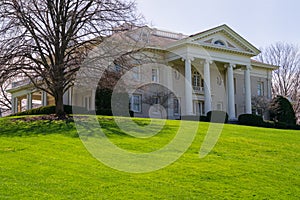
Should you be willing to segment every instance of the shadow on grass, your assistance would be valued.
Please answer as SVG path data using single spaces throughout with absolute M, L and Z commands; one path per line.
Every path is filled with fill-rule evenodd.
M 41 135 L 58 134 L 64 135 L 70 137 L 79 137 L 77 130 L 73 121 L 54 120 L 35 120 L 31 121 L 17 120 L 14 118 L 0 118 L 0 137 L 24 137 Z M 113 117 L 106 117 L 98 116 L 99 126 L 93 123 L 89 123 L 89 118 L 85 118 L 76 122 L 85 132 L 86 136 L 94 136 L 98 135 L 99 127 L 101 126 L 102 131 L 109 137 L 116 136 L 116 135 L 128 137 L 134 137 L 127 134 L 119 128 Z M 176 131 L 178 128 L 178 126 L 173 126 L 169 124 L 164 126 L 160 132 L 161 133 L 168 133 Z M 149 119 L 132 119 L 138 126 L 142 128 L 145 126 L 149 125 L 150 121 Z
M 57 134 L 61 134 L 70 137 L 78 137 L 78 135 L 75 126 L 73 122 L 68 122 L 60 120 L 53 121 L 49 120 L 26 121 L 20 120 L 14 120 L 11 118 L 2 118 L 4 119 L 0 119 L 0 137 L 20 137 L 33 136 L 42 135 Z

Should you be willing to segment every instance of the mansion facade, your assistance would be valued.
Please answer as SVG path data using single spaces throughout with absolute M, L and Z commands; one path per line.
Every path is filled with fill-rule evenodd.
M 277 69 L 277 67 L 252 60 L 261 52 L 227 25 L 222 25 L 193 35 L 187 36 L 182 34 L 145 27 L 135 28 L 134 33 L 144 40 L 146 44 L 145 49 L 160 57 L 160 64 L 147 65 L 142 67 L 138 65 L 132 69 L 131 78 L 138 83 L 136 88 L 128 91 L 130 98 L 130 109 L 134 112 L 136 117 L 165 117 L 171 119 L 178 119 L 184 115 L 206 115 L 208 111 L 217 110 L 225 111 L 229 114 L 229 119 L 234 120 L 241 114 L 248 113 L 265 114 L 255 105 L 253 105 L 252 98 L 258 96 L 267 99 L 272 99 L 271 88 L 272 71 Z M 35 89 L 31 83 L 25 80 L 11 84 L 12 88 L 8 91 L 12 96 L 12 112 L 15 113 L 41 105 L 44 106 L 54 104 L 54 99 L 48 94 Z M 71 88 L 64 94 L 64 104 L 84 107 L 89 110 L 95 110 L 95 89 L 91 90 L 79 91 L 75 88 Z M 161 105 L 164 109 L 164 113 L 161 112 L 156 105 Z

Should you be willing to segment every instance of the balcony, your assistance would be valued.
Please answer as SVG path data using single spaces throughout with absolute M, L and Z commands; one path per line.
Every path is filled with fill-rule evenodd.
M 193 86 L 193 90 L 195 94 L 204 94 L 204 88 L 199 86 Z
M 12 83 L 12 89 L 15 88 L 17 88 L 22 86 L 29 85 L 31 83 L 30 79 L 24 79 L 19 81 L 13 82 Z

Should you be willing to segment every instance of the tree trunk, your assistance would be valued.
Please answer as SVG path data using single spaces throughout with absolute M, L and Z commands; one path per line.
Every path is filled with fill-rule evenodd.
M 56 105 L 55 112 L 56 112 L 55 114 L 61 119 L 65 119 L 66 117 L 66 113 L 64 111 L 63 96 L 63 91 L 61 88 L 61 91 L 56 91 L 55 104 L 56 104 L 55 107 Z

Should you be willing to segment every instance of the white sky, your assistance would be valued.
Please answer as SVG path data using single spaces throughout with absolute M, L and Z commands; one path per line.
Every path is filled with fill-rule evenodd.
M 258 48 L 267 46 L 276 42 L 281 41 L 300 45 L 300 0 L 204 0 L 136 0 L 138 7 L 138 11 L 143 14 L 150 26 L 181 33 L 189 35 L 209 29 L 222 24 L 226 24 L 247 40 Z

